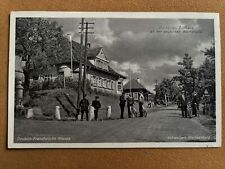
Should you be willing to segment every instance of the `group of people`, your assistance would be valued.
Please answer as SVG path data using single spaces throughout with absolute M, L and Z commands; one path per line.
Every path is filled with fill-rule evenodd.
M 86 114 L 86 119 L 88 122 L 89 116 L 88 118 L 89 103 L 88 98 L 87 100 L 86 95 L 84 95 L 84 97 L 80 102 L 81 117 L 81 121 L 83 121 L 84 113 Z M 98 118 L 98 112 L 101 107 L 101 102 L 100 104 L 99 96 L 95 96 L 95 100 L 93 100 L 91 106 L 95 107 L 94 108 L 94 118 L 97 122 Z
M 197 117 L 198 105 L 197 93 L 195 92 L 194 91 L 193 95 L 191 99 L 190 98 L 188 99 L 185 95 L 185 91 L 182 91 L 181 94 L 178 99 L 178 107 L 182 108 L 181 109 L 182 117 L 183 117 L 187 118 L 188 116 L 191 117 L 191 111 L 193 116 Z
M 124 111 L 126 103 L 127 103 L 128 114 L 128 118 L 131 118 L 132 117 L 132 113 L 134 113 L 135 112 L 136 114 L 134 107 L 134 98 L 129 94 L 127 98 L 126 99 L 125 94 L 124 91 L 120 97 L 120 101 L 119 106 L 120 104 L 121 113 L 120 118 L 123 119 L 124 117 Z M 143 117 L 143 113 L 144 113 L 143 111 L 144 97 L 142 93 L 139 93 L 139 113 L 140 113 L 139 117 Z
M 120 97 L 120 101 L 119 105 L 121 110 L 120 118 L 123 119 L 124 117 L 124 111 L 126 103 L 127 103 L 128 115 L 129 119 L 130 118 L 132 117 L 134 112 L 135 112 L 137 117 L 137 113 L 134 107 L 134 99 L 129 93 L 128 97 L 125 97 L 125 95 L 124 91 Z M 89 118 L 89 105 L 90 105 L 88 100 L 86 97 L 86 95 L 85 94 L 83 98 L 80 102 L 81 120 L 82 122 L 85 114 L 86 114 L 86 118 L 87 122 Z M 93 100 L 91 106 L 95 107 L 94 108 L 94 118 L 97 122 L 98 118 L 98 112 L 101 107 L 101 102 L 100 104 L 99 96 L 95 96 L 95 100 Z M 139 93 L 139 114 L 140 112 L 139 117 L 143 117 L 144 113 L 143 105 L 144 103 L 144 97 L 142 93 Z

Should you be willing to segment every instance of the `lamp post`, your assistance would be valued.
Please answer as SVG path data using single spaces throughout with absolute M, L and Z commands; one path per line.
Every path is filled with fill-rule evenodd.
M 66 34 L 69 36 L 70 42 L 70 48 L 71 62 L 71 76 L 73 79 L 73 61 L 72 54 L 73 56 L 72 49 L 72 35 L 70 34 Z

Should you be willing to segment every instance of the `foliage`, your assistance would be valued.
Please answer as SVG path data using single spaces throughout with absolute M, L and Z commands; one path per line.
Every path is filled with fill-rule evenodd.
M 50 90 L 55 89 L 64 88 L 64 80 L 62 76 L 60 76 L 53 80 L 33 80 L 30 84 L 30 91 L 46 90 Z M 72 79 L 68 77 L 69 78 L 65 78 L 65 88 L 70 89 L 78 90 L 78 81 L 76 79 Z M 91 81 L 87 80 L 86 85 L 86 90 L 87 92 L 91 92 L 92 91 L 91 88 L 90 82 Z M 83 91 L 83 89 L 81 86 L 81 91 Z
M 30 91 L 35 91 L 42 90 L 43 82 L 38 80 L 35 80 L 31 82 L 30 85 L 30 89 L 29 87 Z
M 179 90 L 178 87 L 175 82 L 174 79 L 172 79 L 164 78 L 161 83 L 157 84 L 155 90 L 156 94 L 155 95 L 155 101 L 157 102 L 164 103 L 165 101 L 165 95 L 170 98 L 170 101 L 176 101 Z
M 20 48 L 22 52 L 18 54 L 24 59 L 22 60 L 26 60 L 26 65 L 24 69 L 25 81 L 24 85 L 26 92 L 29 88 L 29 81 L 32 71 L 39 72 L 41 72 L 48 68 L 48 65 L 55 61 L 57 57 L 56 55 L 57 53 L 57 49 L 60 45 L 60 41 L 63 37 L 62 27 L 58 26 L 56 22 L 51 22 L 47 20 L 40 18 L 17 18 L 16 23 L 16 49 Z
M 180 67 L 178 71 L 178 75 L 173 77 L 172 79 L 163 79 L 162 82 L 157 85 L 156 84 L 155 91 L 156 91 L 155 100 L 156 101 L 163 103 L 165 99 L 165 94 L 170 97 L 172 101 L 175 100 L 180 93 L 181 90 L 185 91 L 185 94 L 188 99 L 191 100 L 194 92 L 198 93 L 197 94 L 197 98 L 200 100 L 203 100 L 205 90 L 207 90 L 210 96 L 210 100 L 212 100 L 212 103 L 215 104 L 215 47 L 213 43 L 210 48 L 206 48 L 204 51 L 200 51 L 206 56 L 204 63 L 198 67 L 197 68 L 193 67 L 193 61 L 192 57 L 188 54 L 185 54 L 182 61 L 177 63 Z
M 208 50 L 207 48 L 203 51 L 202 51 L 206 57 L 206 58 L 203 64 L 200 66 L 199 71 L 200 80 L 201 86 L 202 88 L 207 89 L 207 90 L 211 96 L 213 96 L 215 100 L 215 47 L 213 43 L 212 45 Z
M 178 69 L 179 74 L 176 78 L 179 80 L 180 84 L 180 89 L 185 91 L 185 93 L 186 97 L 191 98 L 195 90 L 198 93 L 199 88 L 198 83 L 199 85 L 198 69 L 193 67 L 193 61 L 192 57 L 188 54 L 185 54 L 185 55 L 182 62 L 178 62 L 178 64 L 180 67 L 179 71 Z

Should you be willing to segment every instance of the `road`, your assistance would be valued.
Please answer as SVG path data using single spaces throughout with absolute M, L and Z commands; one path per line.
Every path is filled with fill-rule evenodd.
M 90 122 L 84 121 L 43 121 L 37 120 L 15 119 L 15 142 L 61 142 L 84 143 L 111 142 L 173 142 L 210 141 L 210 136 L 212 132 L 209 127 L 208 129 L 200 123 L 198 117 L 192 118 L 185 118 L 181 117 L 180 110 L 177 110 L 175 106 L 171 106 L 166 108 L 161 108 L 157 111 L 152 113 L 148 113 L 148 116 L 145 118 L 132 118 L 97 121 Z M 33 139 L 34 136 L 36 138 L 41 137 L 45 137 L 48 139 Z M 55 136 L 58 139 L 54 140 Z

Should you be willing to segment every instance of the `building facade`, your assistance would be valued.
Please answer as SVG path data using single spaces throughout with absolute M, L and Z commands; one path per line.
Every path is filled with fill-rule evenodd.
M 113 70 L 109 65 L 110 62 L 106 56 L 103 51 L 103 48 L 99 47 L 101 48 L 97 48 L 90 50 L 90 52 L 88 54 L 88 59 L 89 61 L 87 71 L 87 80 L 88 78 L 91 84 L 91 88 L 95 90 L 107 93 L 116 94 L 121 94 L 123 90 L 123 81 L 126 77 L 123 76 Z
M 132 97 L 133 97 L 135 101 L 139 101 L 139 94 L 142 93 L 143 93 L 144 99 L 147 102 L 151 100 L 152 94 L 152 93 L 145 88 L 140 82 L 140 79 L 132 79 L 126 83 L 123 88 L 123 92 L 124 91 L 126 96 L 128 96 L 130 93 Z
M 104 53 L 103 49 L 104 48 L 100 47 L 98 48 L 88 49 L 87 60 L 88 58 L 87 65 L 87 80 L 89 80 L 92 89 L 97 92 L 109 93 L 111 94 L 120 95 L 123 91 L 123 80 L 127 78 L 118 73 L 110 67 L 109 62 L 110 64 L 110 62 Z M 58 64 L 59 70 L 65 77 L 71 77 L 71 75 L 70 62 L 66 62 L 64 63 Z M 72 75 L 74 79 L 78 79 L 79 65 L 78 61 L 74 61 L 73 64 L 73 75 Z M 84 66 L 82 63 L 82 69 L 81 73 L 83 76 L 83 72 Z

